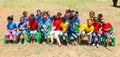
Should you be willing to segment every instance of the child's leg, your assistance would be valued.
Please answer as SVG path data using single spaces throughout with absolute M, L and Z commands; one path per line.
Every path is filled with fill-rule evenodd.
M 101 34 L 97 33 L 97 36 L 98 40 L 97 44 L 101 45 L 102 40 L 101 39 Z
M 12 33 L 8 32 L 6 34 L 7 41 L 11 40 L 10 39 L 10 34 Z
M 81 31 L 81 39 L 83 39 L 85 35 L 85 31 Z
M 104 35 L 106 39 L 107 37 L 107 43 L 106 47 L 108 48 L 110 41 L 110 34 L 109 33 L 105 33 Z
M 95 42 L 96 34 L 97 33 L 92 33 L 93 45 L 94 45 L 96 41 Z
M 12 33 L 13 41 L 16 42 L 16 32 L 14 30 Z
M 58 35 L 62 33 L 59 31 L 55 31 L 55 37 L 59 45 L 61 45 L 60 39 L 59 39 Z
M 86 34 L 90 37 L 88 39 L 88 43 L 90 46 L 92 39 L 92 33 L 91 32 Z
M 55 32 L 53 31 L 51 31 L 50 34 L 51 44 L 53 44 L 53 39 L 54 41 L 53 36 Z

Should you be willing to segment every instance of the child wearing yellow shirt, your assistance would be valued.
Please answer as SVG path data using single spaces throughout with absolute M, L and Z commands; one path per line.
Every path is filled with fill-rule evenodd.
M 92 37 L 92 32 L 94 31 L 94 27 L 92 25 L 92 20 L 87 20 L 87 25 L 81 25 L 80 29 L 81 27 L 80 31 L 81 29 L 81 39 L 83 39 L 85 35 L 88 35 L 89 36 L 88 41 L 88 45 L 92 44 L 91 43 Z
M 62 24 L 61 22 L 60 26 L 62 30 L 62 34 L 61 37 L 62 35 L 61 40 L 63 43 L 64 44 L 63 40 L 64 41 L 65 40 L 67 44 L 67 32 L 69 24 L 68 22 L 65 22 L 66 20 L 63 16 L 62 20 Z

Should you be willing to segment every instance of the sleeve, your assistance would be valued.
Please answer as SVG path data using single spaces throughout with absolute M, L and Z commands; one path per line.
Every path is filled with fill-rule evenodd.
M 94 30 L 94 28 L 93 25 L 90 32 L 93 32 Z
M 17 24 L 15 22 L 14 24 L 14 28 L 17 28 Z

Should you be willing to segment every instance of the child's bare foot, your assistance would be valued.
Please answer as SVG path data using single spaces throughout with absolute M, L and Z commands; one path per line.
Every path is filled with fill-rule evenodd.
M 32 40 L 30 43 L 33 44 Z
M 57 46 L 61 47 L 63 45 L 60 44 Z
M 106 46 L 106 49 L 111 50 L 110 47 Z
M 52 45 L 53 43 L 54 42 L 49 43 Z

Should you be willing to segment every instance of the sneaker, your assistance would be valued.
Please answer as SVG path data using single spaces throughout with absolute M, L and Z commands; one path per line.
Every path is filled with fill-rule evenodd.
M 98 49 L 99 45 L 99 44 L 97 44 L 96 46 Z
M 93 43 L 92 45 L 94 48 L 95 44 L 95 43 Z
M 46 42 L 41 43 L 44 45 L 45 43 Z

